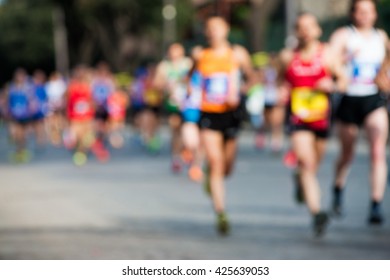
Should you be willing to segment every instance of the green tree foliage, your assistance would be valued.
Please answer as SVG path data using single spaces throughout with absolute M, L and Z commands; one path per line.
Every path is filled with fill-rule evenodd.
M 23 66 L 30 70 L 37 68 L 49 69 L 53 67 L 53 45 L 51 11 L 44 0 L 29 1 L 25 0 L 9 0 L 4 2 L 0 7 L 0 54 L 1 68 L 0 84 L 10 78 L 12 72 L 16 67 Z
M 31 70 L 35 68 L 42 68 L 47 71 L 54 69 L 54 53 L 52 11 L 55 4 L 63 9 L 66 23 L 71 64 L 73 66 L 79 63 L 94 64 L 101 60 L 107 60 L 115 70 L 129 70 L 146 57 L 152 57 L 159 58 L 162 53 L 162 0 L 144 0 L 140 1 L 132 0 L 5 0 L 0 7 L 0 59 L 2 67 L 0 81 L 8 80 L 15 67 L 22 66 Z M 187 37 L 191 27 L 193 12 L 190 0 L 177 0 L 177 6 L 178 14 L 177 18 L 178 40 Z

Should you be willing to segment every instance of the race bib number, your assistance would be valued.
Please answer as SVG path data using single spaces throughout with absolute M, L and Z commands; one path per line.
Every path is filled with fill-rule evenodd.
M 329 110 L 329 103 L 328 96 L 324 93 L 313 90 L 309 88 L 296 88 L 292 90 L 291 97 L 291 106 L 292 114 L 301 120 L 305 122 L 314 122 L 327 119 Z
M 75 105 L 75 112 L 79 115 L 83 115 L 88 113 L 90 109 L 90 104 L 86 101 L 77 101 Z
M 354 62 L 352 72 L 353 70 L 353 79 L 355 82 L 359 82 L 367 84 L 373 84 L 375 78 L 379 71 L 380 67 L 380 65 L 376 63 L 375 63 Z
M 212 103 L 221 104 L 225 103 L 229 88 L 229 79 L 227 75 L 225 74 L 217 74 L 212 76 L 205 79 L 204 84 L 207 102 L 208 101 Z

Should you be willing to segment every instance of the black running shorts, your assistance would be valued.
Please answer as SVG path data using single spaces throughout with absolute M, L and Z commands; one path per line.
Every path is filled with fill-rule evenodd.
M 368 115 L 377 109 L 386 106 L 387 102 L 386 98 L 381 94 L 379 93 L 374 95 L 360 97 L 344 95 L 342 98 L 336 113 L 336 119 L 341 122 L 347 124 L 354 124 L 361 127 L 364 123 Z
M 241 112 L 240 110 L 231 111 L 222 113 L 212 113 L 202 112 L 199 123 L 200 129 L 203 130 L 209 129 L 210 130 L 221 132 L 225 140 L 234 139 L 238 136 L 242 120 Z

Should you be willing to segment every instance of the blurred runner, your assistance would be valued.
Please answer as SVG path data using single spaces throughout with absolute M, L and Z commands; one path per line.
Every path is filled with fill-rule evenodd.
M 115 91 L 108 98 L 107 102 L 107 106 L 109 118 L 109 139 L 111 146 L 118 149 L 124 146 L 124 137 L 123 133 L 125 128 L 126 114 L 129 103 L 129 98 L 127 92 L 117 85 Z
M 247 112 L 249 116 L 252 127 L 256 130 L 255 144 L 256 148 L 260 149 L 264 149 L 264 137 L 263 133 L 264 119 L 264 69 L 260 68 L 259 69 L 257 65 L 254 71 L 254 75 L 253 79 L 254 85 L 249 89 L 247 93 L 247 97 L 245 103 Z M 259 135 L 263 137 L 258 142 Z M 257 144 L 260 143 L 260 145 Z
M 182 136 L 184 148 L 183 152 L 189 153 L 186 155 L 182 155 L 183 159 L 187 161 L 190 165 L 188 172 L 188 176 L 192 181 L 199 182 L 203 181 L 203 175 L 202 166 L 203 156 L 200 137 L 200 132 L 198 124 L 199 122 L 201 112 L 200 111 L 202 88 L 202 77 L 199 72 L 192 69 L 191 74 L 190 72 L 189 90 L 188 94 L 183 103 L 183 117 Z
M 298 179 L 303 197 L 313 217 L 313 228 L 316 236 L 323 235 L 328 221 L 328 215 L 321 211 L 321 203 L 320 186 L 317 176 L 318 169 L 326 148 L 326 142 L 329 135 L 330 123 L 330 103 L 328 94 L 333 92 L 338 88 L 342 89 L 345 82 L 342 75 L 341 65 L 336 64 L 339 60 L 332 55 L 329 47 L 319 41 L 322 31 L 315 17 L 307 12 L 299 16 L 296 23 L 296 35 L 299 42 L 298 47 L 294 50 L 287 49 L 283 50 L 280 56 L 281 67 L 279 76 L 287 82 L 286 86 L 290 89 L 290 102 L 289 106 L 290 114 L 289 122 L 291 133 L 291 141 L 292 149 L 298 160 Z M 332 79 L 332 75 L 338 78 L 337 85 Z
M 271 151 L 275 153 L 280 153 L 283 147 L 283 140 L 284 132 L 283 127 L 285 119 L 285 110 L 286 104 L 281 100 L 279 98 L 277 86 L 277 71 L 275 63 L 276 58 L 274 56 L 270 56 L 269 62 L 264 69 L 264 93 L 265 111 L 264 109 L 265 126 L 260 132 L 257 136 L 256 143 L 257 148 L 263 148 L 265 145 L 265 141 L 264 130 L 268 127 L 271 133 L 270 142 Z
M 60 146 L 62 139 L 62 134 L 64 130 L 66 125 L 65 112 L 65 95 L 67 86 L 65 81 L 62 77 L 60 73 L 55 73 L 50 74 L 49 80 L 46 85 L 46 91 L 48 98 L 48 103 L 49 111 L 47 119 L 47 129 L 49 138 L 52 144 L 56 146 Z
M 169 46 L 167 58 L 158 65 L 154 83 L 156 87 L 166 92 L 167 96 L 165 107 L 169 115 L 168 117 L 168 121 L 171 131 L 171 145 L 172 163 L 171 167 L 173 172 L 177 173 L 182 170 L 181 159 L 181 153 L 183 149 L 183 146 L 181 134 L 182 118 L 181 111 L 181 107 L 187 92 L 186 77 L 192 66 L 192 63 L 190 58 L 185 57 L 185 51 L 182 45 L 176 43 Z
M 102 62 L 97 65 L 92 82 L 92 90 L 95 107 L 96 134 L 97 140 L 93 148 L 95 152 L 99 154 L 103 154 L 109 156 L 109 152 L 106 146 L 106 142 L 108 134 L 109 126 L 108 122 L 109 120 L 109 115 L 107 105 L 108 99 L 115 89 L 115 86 L 112 74 L 109 67 L 106 63 Z
M 239 108 L 240 102 L 240 83 L 241 79 L 240 70 L 242 70 L 247 77 L 253 78 L 251 60 L 247 51 L 240 46 L 231 46 L 227 39 L 230 27 L 227 22 L 221 17 L 211 17 L 206 24 L 206 33 L 209 43 L 209 47 L 204 49 L 198 47 L 194 52 L 194 58 L 197 70 L 202 77 L 202 93 L 200 127 L 201 131 L 201 137 L 205 150 L 207 164 L 205 180 L 205 187 L 211 194 L 213 204 L 217 217 L 217 229 L 220 234 L 227 234 L 230 228 L 228 218 L 225 211 L 225 189 L 224 178 L 230 175 L 232 172 L 237 150 L 237 139 L 239 131 L 241 119 L 241 113 Z
M 84 66 L 79 66 L 74 69 L 72 78 L 69 84 L 67 95 L 67 114 L 69 121 L 68 141 L 67 146 L 74 150 L 73 161 L 75 165 L 79 166 L 84 165 L 87 161 L 87 154 L 90 150 L 95 142 L 95 136 L 93 119 L 95 115 L 94 104 L 88 71 Z M 98 154 L 95 156 L 104 158 L 105 155 Z
M 343 190 L 345 186 L 350 165 L 354 156 L 356 143 L 360 128 L 364 128 L 368 140 L 370 155 L 370 166 L 371 204 L 368 220 L 369 224 L 383 224 L 383 215 L 381 209 L 381 203 L 384 197 L 387 175 L 386 150 L 386 143 L 388 135 L 388 118 L 386 110 L 386 100 L 379 92 L 374 80 L 385 57 L 385 48 L 388 38 L 385 32 L 374 27 L 377 19 L 376 2 L 372 0 L 353 0 L 351 10 L 352 25 L 338 30 L 333 34 L 331 42 L 334 49 L 344 60 L 349 80 L 349 84 L 346 93 L 342 99 L 337 112 L 338 134 L 341 146 L 341 152 L 336 165 L 333 194 L 333 214 L 340 217 L 343 213 Z
M 40 149 L 45 145 L 46 139 L 45 123 L 45 119 L 48 114 L 48 97 L 46 91 L 45 85 L 46 81 L 46 76 L 44 72 L 40 70 L 36 70 L 33 74 L 33 84 L 35 92 L 32 120 L 33 129 L 35 134 L 36 139 L 36 143 Z
M 29 81 L 26 71 L 23 69 L 17 69 L 14 74 L 14 79 L 8 89 L 8 112 L 10 119 L 10 136 L 15 145 L 16 150 L 11 159 L 18 163 L 28 162 L 31 158 L 31 154 L 27 148 L 27 134 L 29 126 L 32 122 L 32 107 L 35 94 L 34 86 Z
M 148 151 L 152 153 L 158 153 L 161 148 L 161 142 L 158 134 L 158 130 L 160 122 L 159 118 L 161 102 L 161 93 L 154 86 L 153 82 L 155 73 L 155 66 L 150 65 L 147 67 L 141 67 L 136 71 L 135 80 L 131 87 L 131 91 L 130 95 L 131 99 L 132 113 L 136 129 L 139 134 L 140 140 L 142 145 L 147 148 Z

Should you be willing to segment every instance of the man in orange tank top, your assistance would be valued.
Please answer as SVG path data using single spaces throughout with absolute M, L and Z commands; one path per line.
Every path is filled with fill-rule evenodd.
M 211 195 L 213 202 L 214 209 L 217 215 L 217 229 L 220 234 L 224 235 L 228 233 L 229 229 L 229 223 L 225 211 L 225 193 L 224 178 L 230 175 L 232 171 L 237 149 L 237 138 L 241 119 L 239 107 L 240 101 L 240 73 L 244 73 L 247 78 L 251 78 L 253 71 L 249 54 L 243 47 L 237 46 L 231 46 L 228 41 L 229 25 L 223 18 L 217 17 L 212 17 L 206 23 L 206 34 L 209 44 L 209 48 L 195 48 L 193 54 L 196 67 L 202 77 L 202 94 L 200 128 L 201 128 L 201 138 L 205 149 L 207 164 L 207 170 L 205 178 L 205 185 L 206 189 Z

